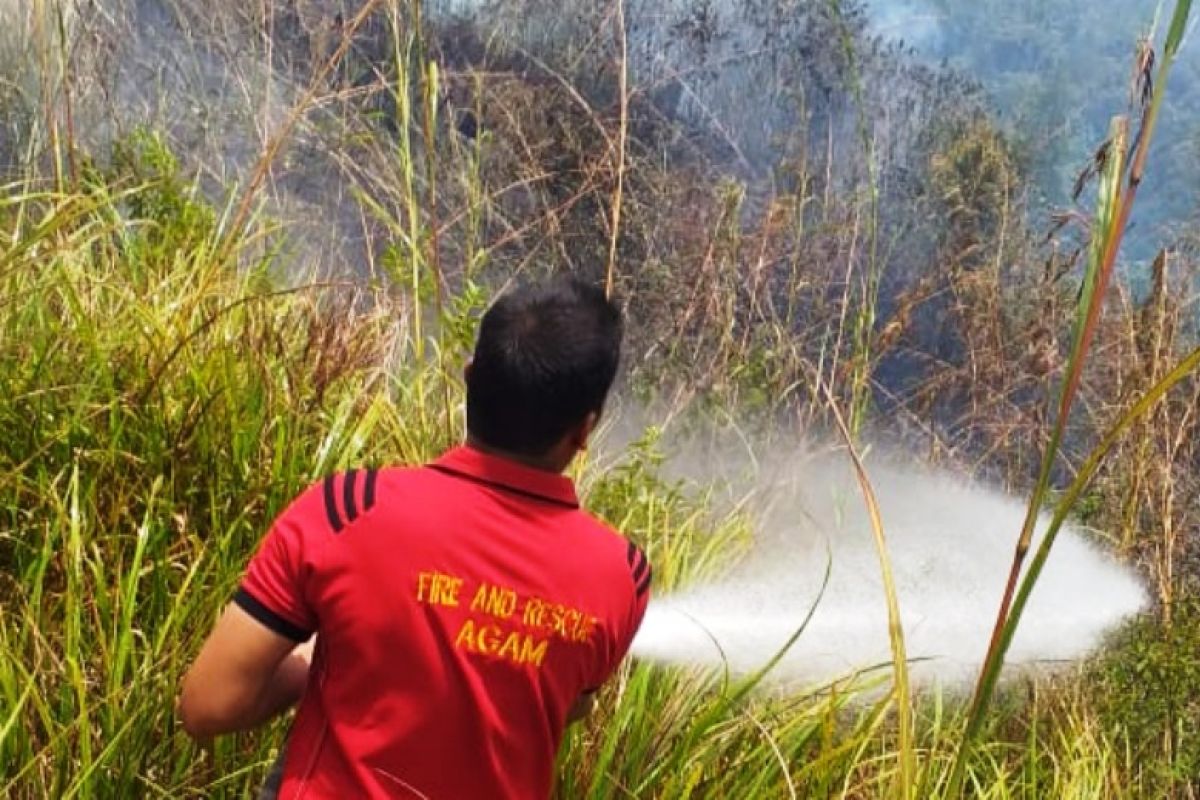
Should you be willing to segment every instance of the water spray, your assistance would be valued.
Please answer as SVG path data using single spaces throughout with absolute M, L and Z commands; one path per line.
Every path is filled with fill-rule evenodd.
M 813 685 L 866 673 L 890 661 L 885 600 L 865 507 L 848 467 L 825 459 L 795 459 L 756 486 L 756 543 L 748 558 L 723 579 L 655 599 L 632 649 L 639 658 L 725 669 L 744 676 L 767 664 L 812 611 L 811 620 L 772 672 L 772 680 L 791 685 Z M 1026 511 L 1021 500 L 948 474 L 879 463 L 867 464 L 884 520 L 914 681 L 964 687 L 977 676 L 1011 561 L 1011 546 Z M 1011 670 L 1050 670 L 1075 662 L 1097 648 L 1109 630 L 1146 607 L 1147 593 L 1133 572 L 1105 553 L 1092 534 L 1078 527 L 1064 530 L 1035 592 L 1007 662 Z M 823 576 L 828 566 L 830 579 L 822 594 Z

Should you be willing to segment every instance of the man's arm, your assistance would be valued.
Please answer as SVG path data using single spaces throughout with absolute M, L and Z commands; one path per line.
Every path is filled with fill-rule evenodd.
M 581 721 L 591 714 L 596 704 L 596 694 L 602 684 L 610 677 L 627 653 L 644 617 L 648 605 L 653 571 L 649 562 L 642 550 L 632 543 L 627 543 L 626 558 L 630 571 L 632 594 L 628 618 L 616 638 L 612 651 L 615 657 L 602 665 L 592 688 L 579 695 L 568 711 L 567 724 Z
M 595 706 L 595 691 L 583 692 L 568 711 L 567 720 L 567 725 L 583 720 L 590 715 Z
M 297 642 L 269 629 L 235 604 L 230 604 L 225 610 L 184 679 L 177 709 L 185 731 L 195 739 L 203 740 L 216 735 L 256 727 L 294 705 L 302 695 L 307 682 L 311 655 L 311 644 L 297 646 Z

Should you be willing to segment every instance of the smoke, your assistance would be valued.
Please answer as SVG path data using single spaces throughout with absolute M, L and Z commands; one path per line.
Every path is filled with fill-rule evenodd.
M 220 43 L 206 39 L 186 27 L 186 21 L 167 4 L 126 0 L 113 0 L 102 5 L 79 2 L 46 3 L 0 0 L 0 75 L 12 90 L 7 100 L 6 117 L 11 125 L 20 119 L 26 135 L 34 135 L 43 124 L 44 106 L 65 104 L 68 100 L 64 85 L 69 81 L 74 143 L 85 149 L 101 150 L 114 139 L 139 126 L 164 132 L 194 161 L 215 176 L 236 175 L 247 168 L 259 146 L 256 128 L 268 126 L 283 113 L 294 93 L 285 78 L 254 57 L 255 52 L 236 37 Z
M 362 0 L 280 0 L 259 4 L 196 0 L 127 0 L 40 2 L 0 0 L 0 172 L 21 173 L 30 153 L 49 151 L 48 117 L 74 114 L 69 139 L 103 163 L 110 145 L 140 127 L 159 132 L 215 205 L 224 206 L 237 186 L 245 186 L 267 144 L 288 118 Z M 939 83 L 862 34 L 868 25 L 858 2 L 798 5 L 788 0 L 631 0 L 624 5 L 632 90 L 634 153 L 662 150 L 662 160 L 687 167 L 701 164 L 743 181 L 754 197 L 769 193 L 785 160 L 831 162 L 813 170 L 851 194 L 869 172 L 860 147 L 860 120 L 870 116 L 880 186 L 886 192 L 905 192 L 924 160 L 920 148 L 928 121 L 948 114 Z M 390 205 L 399 185 L 395 154 L 394 56 L 385 15 L 379 14 L 358 35 L 331 85 L 322 87 L 271 169 L 263 208 L 288 228 L 288 273 L 305 275 L 315 263 L 325 272 L 355 275 L 387 245 L 387 223 L 376 212 L 407 213 Z M 522 75 L 531 87 L 556 85 L 560 78 L 597 110 L 613 108 L 615 43 L 609 5 L 581 3 L 567 7 L 544 0 L 434 0 L 424 7 L 431 26 L 430 57 L 441 60 L 445 106 L 438 108 L 440 159 L 448 165 L 454 157 L 456 102 L 475 113 L 467 72 Z M 471 42 L 465 53 L 455 53 L 455 30 Z M 885 221 L 902 227 L 899 201 Z M 363 209 L 364 183 L 375 207 Z M 442 181 L 438 186 L 447 197 L 454 181 Z
M 267 19 L 232 2 L 203 3 L 198 0 L 108 0 L 104 3 L 64 0 L 60 3 L 0 0 L 0 173 L 15 172 L 48 148 L 47 121 L 52 115 L 60 127 L 57 138 L 104 163 L 113 144 L 142 129 L 163 136 L 184 170 L 219 208 L 246 182 L 272 139 L 310 86 L 318 37 L 333 16 L 307 2 L 269 5 L 275 15 Z M 266 213 L 286 226 L 289 252 L 298 255 L 289 270 L 299 276 L 316 269 L 355 273 L 362 254 L 362 215 L 347 200 L 352 188 L 337 160 L 348 153 L 333 142 L 348 140 L 369 109 L 328 102 L 306 112 L 277 158 L 261 202 Z
M 871 20 L 872 31 L 888 39 L 903 41 L 921 53 L 932 54 L 940 52 L 944 46 L 941 16 L 938 11 L 922 0 L 868 0 L 867 7 Z
M 1160 46 L 1175 3 L 1156 0 L 1048 0 L 1044 2 L 951 2 L 947 0 L 869 0 L 874 31 L 885 37 L 906 41 L 923 58 L 946 65 L 980 84 L 1012 140 L 1028 152 L 1030 175 L 1039 211 L 1070 205 L 1075 178 L 1108 131 L 1112 116 L 1129 113 L 1136 121 L 1139 111 L 1131 105 L 1129 85 L 1137 39 L 1152 33 Z M 1200 51 L 1188 35 L 1173 68 L 1165 106 L 1150 157 L 1148 192 L 1141 195 L 1124 252 L 1136 260 L 1148 259 L 1196 218 L 1200 172 L 1195 154 L 1200 143 Z
M 750 506 L 756 517 L 756 541 L 751 555 L 720 581 L 655 598 L 632 650 L 638 657 L 670 663 L 703 665 L 745 674 L 765 666 L 812 612 L 811 620 L 773 672 L 772 679 L 787 684 L 820 684 L 890 663 L 888 623 L 880 568 L 863 499 L 845 457 L 796 455 L 779 458 L 756 474 Z M 977 674 L 989 637 L 1025 511 L 1024 502 L 954 476 L 876 457 L 869 458 L 868 470 L 880 504 L 914 681 L 960 685 Z M 1102 644 L 1105 633 L 1146 606 L 1146 594 L 1137 577 L 1094 545 L 1081 529 L 1064 528 L 1028 606 L 1006 663 L 1012 667 L 1048 669 L 1082 658 Z M 827 565 L 830 577 L 822 593 Z

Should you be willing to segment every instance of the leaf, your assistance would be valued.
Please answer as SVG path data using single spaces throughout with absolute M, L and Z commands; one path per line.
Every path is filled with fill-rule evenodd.
M 1177 0 L 1174 13 L 1164 48 L 1166 58 L 1174 58 L 1183 39 L 1190 14 L 1192 0 Z

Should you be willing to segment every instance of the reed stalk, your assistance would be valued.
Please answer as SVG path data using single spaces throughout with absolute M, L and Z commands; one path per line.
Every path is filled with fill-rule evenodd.
M 1056 416 L 1049 443 L 1043 455 L 1038 479 L 1030 499 L 988 648 L 972 700 L 963 741 L 955 760 L 948 785 L 948 797 L 960 796 L 966 763 L 986 716 L 1012 636 L 1024 611 L 1024 601 L 1014 607 L 1013 600 L 1050 482 L 1050 478 L 1096 330 L 1121 243 L 1140 186 L 1171 69 L 1189 22 L 1191 0 L 1177 0 L 1160 63 L 1153 77 L 1153 91 L 1144 109 L 1131 160 L 1127 162 L 1128 122 L 1124 117 L 1114 118 L 1108 141 L 1102 151 L 1097 209 L 1092 226 L 1092 242 L 1080 292 L 1072 345 L 1059 395 Z M 1037 572 L 1029 571 L 1021 590 L 1027 595 L 1040 573 L 1040 562 Z M 1039 553 L 1043 563 L 1053 541 L 1053 536 L 1047 536 Z M 1138 403 L 1139 417 L 1153 406 Z
M 396 123 L 398 135 L 397 154 L 401 170 L 401 192 L 408 229 L 404 232 L 405 252 L 409 260 L 407 277 L 399 274 L 392 277 L 401 285 L 407 279 L 412 305 L 412 340 L 413 354 L 418 364 L 425 361 L 425 343 L 422 280 L 426 261 L 422 241 L 420 209 L 421 205 L 416 182 L 415 158 L 412 140 L 413 115 L 411 89 L 414 49 L 420 50 L 419 34 L 415 30 L 406 37 L 402 35 L 402 20 L 397 9 L 393 6 L 391 18 L 392 56 L 397 74 L 393 92 L 396 105 Z M 415 388 L 418 397 L 425 397 L 425 370 L 418 370 L 415 377 Z M 420 403 L 422 427 L 427 423 L 425 403 Z M 419 2 L 413 6 L 414 16 L 419 16 Z
M 853 466 L 868 514 L 883 586 L 887 610 L 889 642 L 892 654 L 892 664 L 898 723 L 898 769 L 891 796 L 907 800 L 913 796 L 916 788 L 916 754 L 910 684 L 903 626 L 898 597 L 879 506 L 867 471 L 855 444 L 853 433 L 838 407 L 836 399 L 827 384 L 821 383 L 822 389 Z
M 615 185 L 611 201 L 610 236 L 606 268 L 605 287 L 606 296 L 611 297 L 613 293 L 617 262 L 624 189 L 624 181 L 626 166 L 626 150 L 628 135 L 629 90 L 628 85 L 628 45 L 625 16 L 625 0 L 615 0 L 615 20 L 619 49 L 618 75 L 619 79 L 619 130 L 616 142 L 617 151 L 615 155 L 616 165 Z
M 316 101 L 320 91 L 335 68 L 346 56 L 357 32 L 386 0 L 367 0 L 357 13 L 343 25 L 341 40 L 332 54 L 323 62 L 300 99 L 290 111 L 276 131 L 271 134 L 251 173 L 251 177 L 239 201 L 226 229 L 217 253 L 217 263 L 225 264 L 243 235 L 247 223 L 251 217 L 255 201 L 283 147 L 290 138 L 299 122 Z
M 875 141 L 866 117 L 862 77 L 855 48 L 848 29 L 840 0 L 829 0 L 830 9 L 838 25 L 841 47 L 848 69 L 850 90 L 856 106 L 856 131 L 866 169 L 866 187 L 867 197 L 865 266 L 860 277 L 860 298 L 853 320 L 853 350 L 850 367 L 851 400 L 848 421 L 851 432 L 858 436 L 869 412 L 872 347 L 884 261 L 880 258 L 880 199 L 878 165 Z M 847 261 L 847 274 L 855 266 L 852 254 Z

